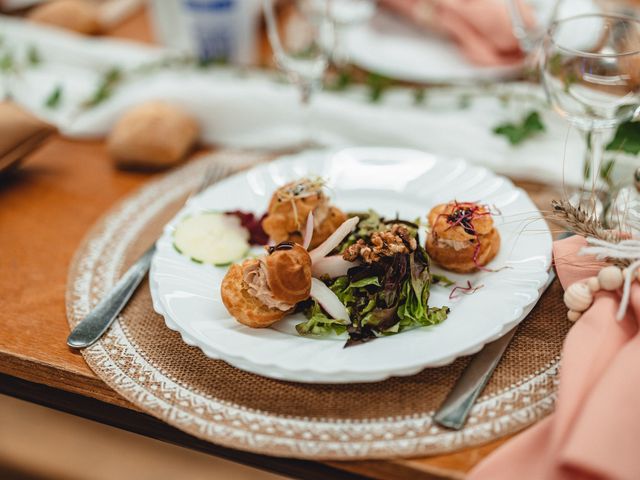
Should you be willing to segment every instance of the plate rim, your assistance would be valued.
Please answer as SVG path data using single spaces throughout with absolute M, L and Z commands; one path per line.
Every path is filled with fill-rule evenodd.
M 470 70 L 466 73 L 455 73 L 427 75 L 419 72 L 411 72 L 407 70 L 398 71 L 393 67 L 387 68 L 383 62 L 379 63 L 372 62 L 360 55 L 359 49 L 352 46 L 355 42 L 351 39 L 357 35 L 371 35 L 374 30 L 370 21 L 351 29 L 345 37 L 345 46 L 353 63 L 367 70 L 375 71 L 387 77 L 402 81 L 421 83 L 448 83 L 452 84 L 476 81 L 481 82 L 512 79 L 518 77 L 524 66 L 523 60 L 510 65 L 485 66 L 473 64 L 467 60 L 467 66 Z M 395 17 L 390 12 L 377 11 L 374 16 Z

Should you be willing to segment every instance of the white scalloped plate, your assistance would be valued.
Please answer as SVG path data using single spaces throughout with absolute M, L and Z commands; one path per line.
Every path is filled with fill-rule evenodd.
M 442 83 L 453 82 L 486 81 L 513 78 L 521 73 L 522 63 L 502 66 L 480 66 L 470 63 L 451 39 L 419 28 L 408 21 L 379 8 L 372 20 L 350 28 L 345 32 L 344 45 L 350 59 L 357 65 L 363 68 L 392 78 L 419 83 Z M 564 18 L 586 13 L 600 12 L 602 10 L 591 0 L 572 0 L 559 3 L 557 18 Z M 529 0 L 538 24 L 548 24 L 558 0 Z M 594 40 L 592 32 L 579 32 L 574 32 L 574 40 L 581 43 Z
M 216 184 L 192 200 L 166 227 L 158 243 L 150 274 L 151 293 L 155 310 L 163 316 L 168 327 L 179 332 L 186 343 L 199 347 L 211 358 L 221 359 L 238 368 L 269 377 L 297 382 L 336 383 L 380 381 L 389 377 L 415 374 L 425 368 L 448 364 L 460 356 L 472 354 L 516 325 L 539 296 L 539 289 L 546 281 L 551 260 L 551 236 L 545 221 L 526 193 L 505 178 L 457 159 L 449 159 L 413 150 L 390 148 L 352 148 L 338 151 L 312 151 L 281 159 L 236 175 Z M 274 189 L 288 181 L 312 174 L 327 178 L 334 204 L 347 211 L 361 211 L 370 207 L 388 216 L 398 215 L 410 219 L 424 217 L 434 204 L 452 200 L 477 201 L 494 205 L 502 212 L 495 220 L 502 238 L 501 249 L 491 267 L 509 267 L 493 273 L 483 272 L 471 275 L 448 275 L 457 280 L 484 286 L 476 292 L 450 301 L 448 288 L 432 288 L 431 305 L 450 305 L 450 317 L 440 325 L 408 331 L 347 349 L 343 348 L 344 340 L 304 338 L 297 335 L 293 326 L 304 317 L 292 316 L 267 329 L 251 329 L 236 322 L 227 312 L 221 300 L 219 288 L 226 269 L 197 264 L 176 252 L 172 245 L 172 233 L 177 220 L 195 211 L 240 209 L 263 212 Z

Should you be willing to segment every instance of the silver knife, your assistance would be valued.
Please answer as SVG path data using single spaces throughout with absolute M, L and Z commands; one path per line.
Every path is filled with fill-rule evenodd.
M 125 306 L 148 271 L 155 251 L 155 242 L 126 272 L 116 284 L 94 308 L 73 330 L 67 338 L 67 344 L 73 348 L 85 348 L 96 342 L 107 330 Z M 194 195 L 205 190 L 208 186 L 230 174 L 233 169 L 228 166 L 217 164 L 208 165 L 198 188 L 190 195 L 189 200 Z
M 96 342 L 110 326 L 127 303 L 141 281 L 145 276 L 149 268 L 155 249 L 154 244 L 131 266 L 113 288 L 73 330 L 67 338 L 67 344 L 73 348 L 85 348 Z
M 495 370 L 518 327 L 518 325 L 500 338 L 486 345 L 481 351 L 474 355 L 443 403 L 436 412 L 434 416 L 434 422 L 451 429 L 458 430 L 462 428 L 466 422 L 468 415 L 476 400 Z M 540 298 L 556 278 L 555 272 L 551 268 L 547 281 L 541 289 Z M 523 318 L 531 312 L 537 303 L 536 301 L 526 312 Z

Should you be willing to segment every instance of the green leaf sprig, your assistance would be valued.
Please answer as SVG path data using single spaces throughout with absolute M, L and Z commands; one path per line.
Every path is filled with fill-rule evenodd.
M 50 109 L 54 109 L 59 106 L 63 95 L 63 88 L 61 85 L 57 85 L 50 93 L 45 101 L 45 106 Z
M 112 96 L 114 91 L 123 79 L 123 71 L 117 67 L 113 67 L 105 72 L 92 96 L 83 102 L 83 106 L 87 108 L 94 107 Z
M 196 68 L 203 69 L 226 64 L 225 59 L 202 59 L 196 56 L 190 55 L 175 55 L 161 58 L 161 59 L 142 64 L 128 71 L 116 66 L 112 67 L 105 71 L 99 80 L 95 90 L 82 104 L 84 108 L 91 108 L 96 106 L 111 98 L 117 89 L 126 81 L 132 77 L 151 74 L 162 70 L 184 68 Z
M 387 89 L 393 85 L 393 81 L 387 77 L 376 73 L 369 73 L 366 78 L 366 84 L 369 89 L 369 99 L 372 103 L 376 103 L 382 100 L 382 98 Z
M 511 145 L 515 146 L 520 144 L 526 140 L 535 136 L 535 135 L 545 131 L 545 127 L 541 119 L 540 114 L 536 111 L 530 111 L 520 123 L 507 122 L 497 126 L 493 130 L 493 134 L 505 136 Z
M 33 45 L 32 45 L 28 48 L 27 55 L 27 60 L 29 64 L 29 65 L 34 66 L 38 65 L 42 63 L 42 58 L 40 54 L 38 48 Z
M 606 147 L 606 151 L 614 151 L 626 153 L 632 155 L 638 155 L 640 152 L 640 122 L 634 121 L 628 121 L 620 124 L 617 129 L 613 139 L 611 141 Z

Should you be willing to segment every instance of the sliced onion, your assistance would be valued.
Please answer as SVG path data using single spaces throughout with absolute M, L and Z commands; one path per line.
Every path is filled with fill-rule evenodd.
M 307 218 L 305 229 L 303 237 L 303 247 L 307 250 L 312 240 L 314 228 L 314 216 L 312 211 L 310 211 Z
M 356 227 L 359 222 L 359 217 L 355 216 L 345 221 L 321 244 L 316 248 L 310 252 L 311 261 L 314 263 L 327 255 L 339 245 Z
M 338 320 L 344 320 L 345 324 L 351 324 L 348 312 L 344 304 L 339 299 L 334 292 L 321 281 L 315 278 L 312 278 L 311 289 L 310 296 L 315 299 L 332 318 Z
M 334 278 L 346 275 L 349 269 L 358 265 L 359 265 L 359 262 L 351 262 L 343 259 L 342 255 L 334 255 L 321 258 L 312 264 L 312 275 L 316 277 L 321 277 L 325 275 L 330 278 Z

